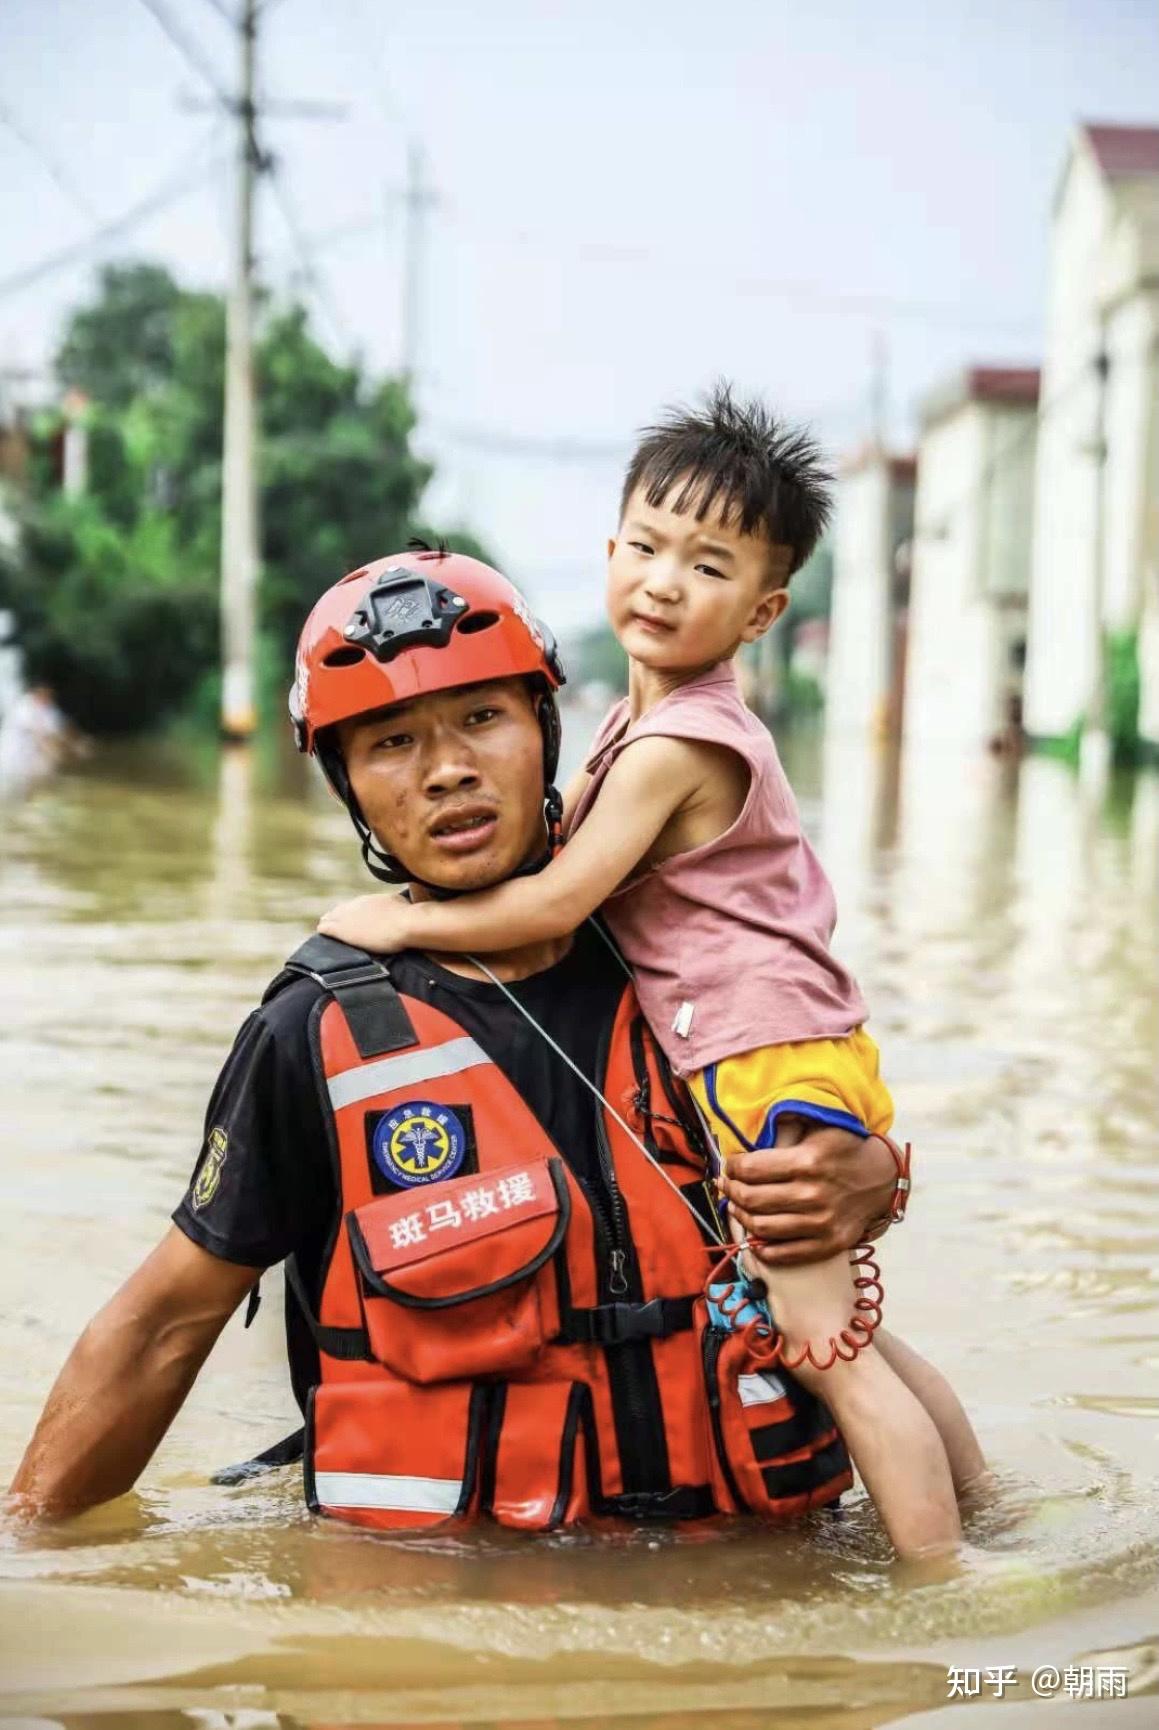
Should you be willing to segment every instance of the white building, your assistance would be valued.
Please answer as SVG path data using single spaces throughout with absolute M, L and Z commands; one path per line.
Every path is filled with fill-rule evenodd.
M 835 735 L 875 735 L 898 730 L 904 642 L 908 547 L 913 527 L 915 468 L 913 456 L 890 455 L 874 445 L 847 463 L 840 476 L 834 537 L 834 561 L 826 692 L 826 732 Z
M 1073 733 L 1094 706 L 1102 633 L 1138 631 L 1143 690 L 1141 729 L 1153 744 L 1159 744 L 1159 128 L 1089 125 L 1077 129 L 1054 204 L 1049 296 L 1035 495 L 1025 725 L 1031 737 L 1058 738 Z
M 974 367 L 929 398 L 923 408 L 911 572 L 904 720 L 906 744 L 978 748 L 1005 737 L 1018 722 L 1026 647 L 1026 616 L 1039 373 L 1033 368 Z

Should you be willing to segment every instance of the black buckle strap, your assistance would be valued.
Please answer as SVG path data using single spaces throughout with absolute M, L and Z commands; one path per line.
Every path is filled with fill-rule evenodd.
M 286 972 L 315 979 L 338 1001 L 361 1056 L 368 1059 L 418 1044 L 418 1038 L 406 1010 L 384 964 L 365 951 L 319 934 L 307 940 L 286 963 Z
M 304 1429 L 300 1428 L 249 1460 L 220 1469 L 211 1476 L 210 1483 L 221 1486 L 233 1486 L 270 1471 L 302 1460 L 304 1451 Z
M 698 1486 L 676 1486 L 667 1491 L 625 1493 L 601 1499 L 598 1511 L 602 1514 L 625 1519 L 637 1524 L 659 1521 L 668 1523 L 703 1519 L 713 1516 L 717 1511 L 711 1489 L 708 1485 Z
M 362 1328 L 341 1328 L 325 1326 L 318 1321 L 293 1257 L 285 1262 L 285 1282 L 296 1301 L 316 1346 L 325 1355 L 347 1361 L 374 1361 L 366 1331 Z
M 596 1344 L 604 1347 L 653 1338 L 660 1338 L 692 1328 L 695 1297 L 658 1298 L 645 1303 L 612 1303 L 585 1309 L 571 1308 L 565 1314 L 559 1338 L 567 1343 Z

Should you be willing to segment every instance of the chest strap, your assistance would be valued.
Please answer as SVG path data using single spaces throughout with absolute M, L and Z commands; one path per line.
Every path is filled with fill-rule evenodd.
M 692 1328 L 695 1296 L 676 1298 L 657 1298 L 645 1303 L 611 1303 L 584 1309 L 572 1308 L 564 1313 L 559 1339 L 565 1343 L 593 1344 L 606 1347 L 653 1338 L 660 1338 Z
M 419 1044 L 409 1016 L 383 962 L 370 953 L 317 933 L 301 946 L 287 962 L 283 973 L 315 979 L 339 1003 L 361 1057 L 367 1059 Z
M 571 1308 L 564 1313 L 558 1341 L 569 1344 L 586 1344 L 606 1347 L 666 1336 L 691 1329 L 696 1298 L 692 1295 L 678 1298 L 657 1298 L 645 1303 L 613 1303 L 587 1308 Z M 318 1320 L 293 1256 L 285 1262 L 285 1278 L 318 1349 L 328 1356 L 349 1361 L 374 1361 L 366 1331 L 362 1327 L 349 1328 L 327 1327 Z

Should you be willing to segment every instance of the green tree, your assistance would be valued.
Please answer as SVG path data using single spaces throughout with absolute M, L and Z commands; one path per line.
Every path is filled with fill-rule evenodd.
M 225 316 L 220 296 L 184 289 L 160 266 L 123 263 L 104 269 L 96 298 L 69 318 L 56 359 L 60 381 L 88 396 L 89 484 L 84 498 L 63 498 L 57 474 L 61 417 L 48 417 L 37 443 L 17 554 L 0 563 L 0 602 L 13 608 L 30 672 L 55 684 L 65 709 L 95 733 L 148 727 L 186 704 L 216 668 Z M 256 352 L 260 407 L 263 558 L 260 603 L 268 661 L 285 668 L 302 621 L 316 597 L 344 571 L 407 542 L 431 471 L 409 448 L 415 418 L 404 381 L 369 378 L 359 364 L 339 364 L 313 339 L 304 309 L 265 307 Z
M 101 272 L 99 297 L 91 306 L 79 309 L 71 317 L 57 355 L 56 372 L 63 386 L 78 389 L 109 409 L 125 409 L 136 397 L 164 387 L 173 374 L 175 323 L 185 294 L 167 270 L 144 261 L 109 265 Z
M 414 512 L 432 472 L 408 447 L 415 420 L 406 384 L 398 379 L 368 382 L 357 367 L 336 365 L 311 339 L 302 309 L 295 307 L 271 320 L 262 342 L 259 360 L 263 427 L 262 492 L 264 577 L 262 614 L 287 658 L 309 607 L 325 588 L 358 563 L 404 545 L 413 530 Z
M 588 682 L 599 682 L 620 693 L 627 692 L 628 676 L 627 658 L 610 626 L 603 624 L 589 628 L 583 633 L 565 658 L 572 683 L 578 685 Z

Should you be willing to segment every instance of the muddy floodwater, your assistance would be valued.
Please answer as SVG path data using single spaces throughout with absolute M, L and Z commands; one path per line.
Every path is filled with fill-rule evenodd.
M 228 1490 L 207 1482 L 213 1468 L 249 1456 L 295 1426 L 279 1342 L 280 1274 L 267 1276 L 262 1311 L 248 1333 L 236 1317 L 135 1494 L 57 1530 L 0 1533 L 0 1722 L 152 1730 L 191 1726 L 614 1725 L 646 1730 L 771 1730 L 949 1722 L 949 1668 L 974 1669 L 973 1723 L 1141 1726 L 1159 1723 L 1159 1014 L 1159 777 L 1142 774 L 1092 798 L 1061 763 L 889 757 L 799 736 L 785 745 L 804 815 L 839 892 L 838 950 L 860 974 L 904 1130 L 918 1148 L 912 1217 L 883 1247 L 889 1322 L 948 1372 L 973 1415 L 1001 1489 L 969 1527 L 970 1553 L 955 1576 L 935 1579 L 894 1563 L 859 1492 L 838 1516 L 784 1534 L 746 1529 L 527 1539 L 483 1529 L 451 1538 L 386 1539 L 310 1518 L 295 1469 Z M 234 1032 L 264 984 L 330 901 L 366 887 L 346 818 L 305 773 L 271 747 L 249 754 L 176 744 L 108 750 L 29 797 L 0 805 L 2 1196 L 0 1470 L 7 1479 L 72 1338 L 163 1231 L 198 1150 L 205 1099 Z M 1084 1699 L 1083 1667 L 1127 1698 Z M 594 718 L 568 716 L 573 756 Z

